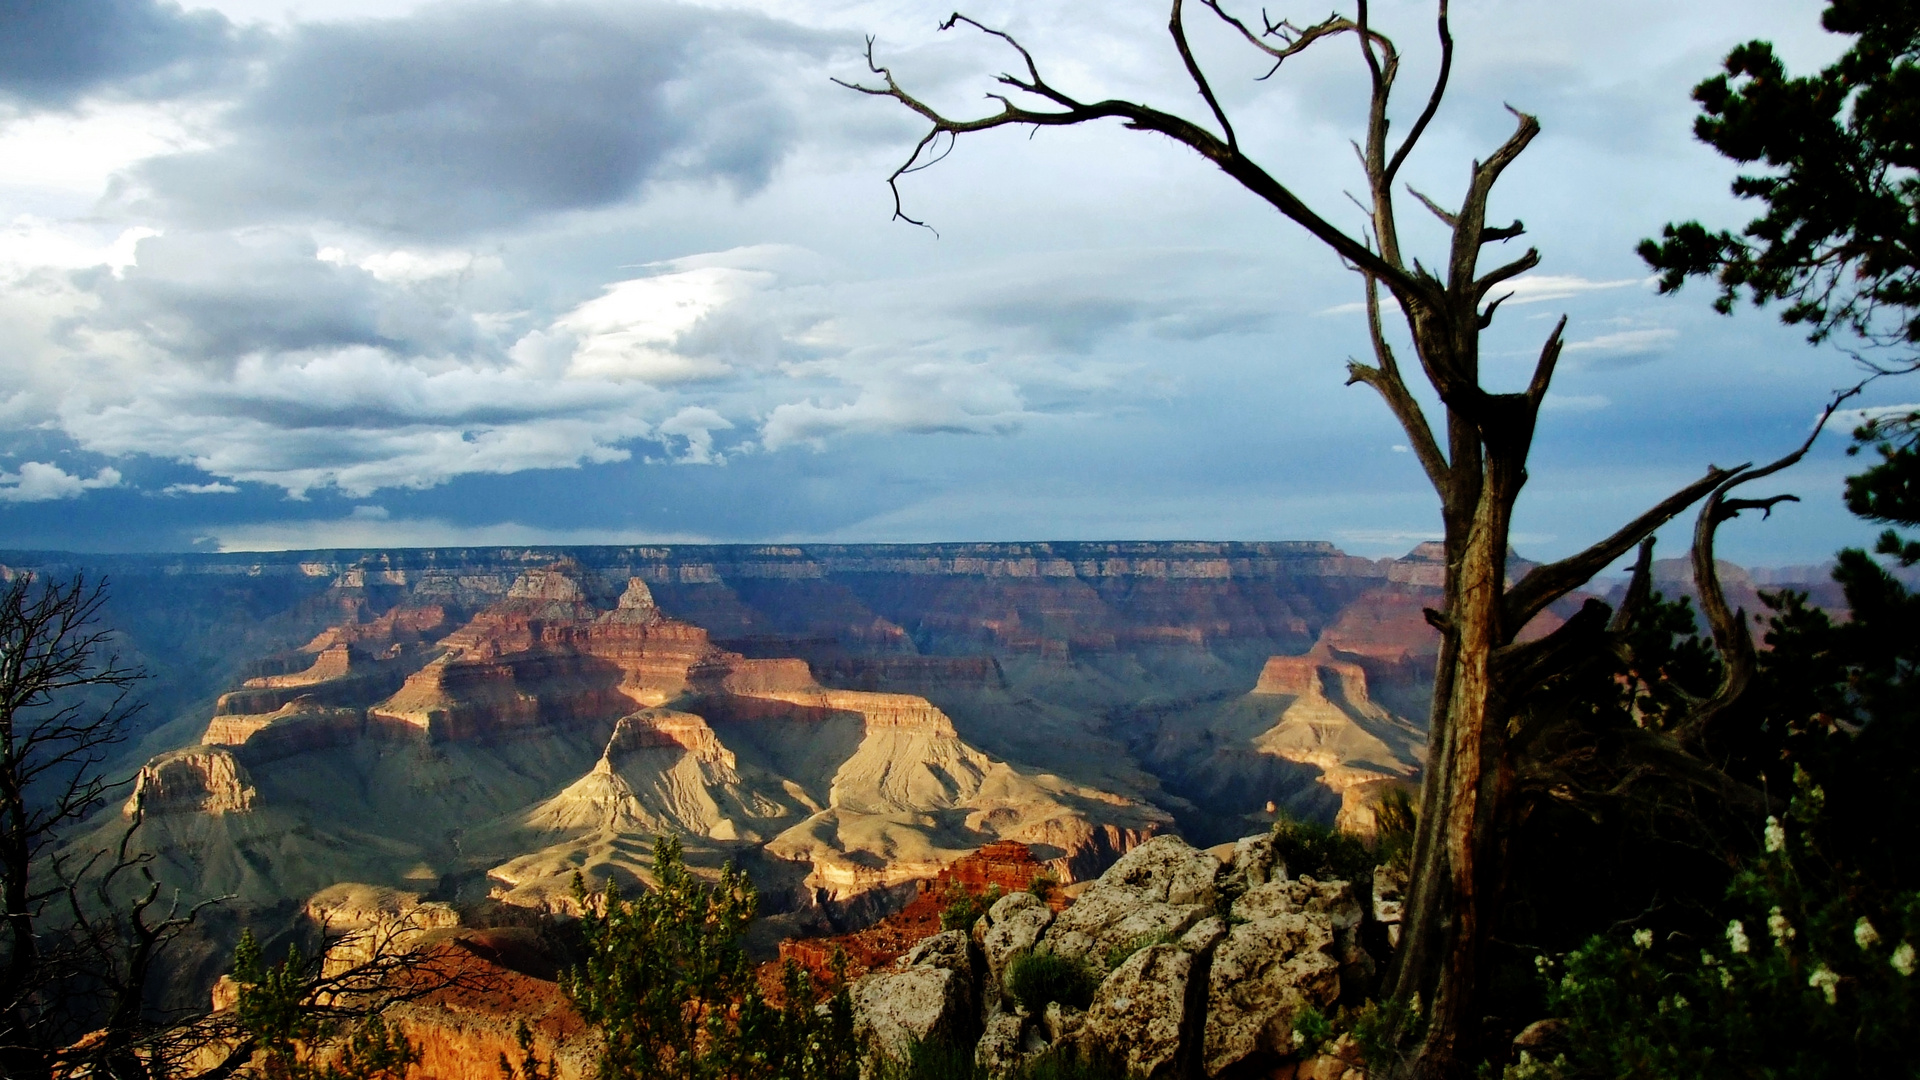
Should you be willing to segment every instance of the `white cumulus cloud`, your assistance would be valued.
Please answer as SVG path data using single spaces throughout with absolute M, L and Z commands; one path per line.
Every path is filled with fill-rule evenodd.
M 29 461 L 22 464 L 18 473 L 0 472 L 0 502 L 37 502 L 76 498 L 88 490 L 115 487 L 121 483 L 121 473 L 110 467 L 102 467 L 91 479 L 73 475 L 53 464 Z

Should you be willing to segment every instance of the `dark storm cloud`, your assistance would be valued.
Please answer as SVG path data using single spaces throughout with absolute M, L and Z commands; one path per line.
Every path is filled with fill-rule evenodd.
M 61 107 L 100 89 L 117 88 L 138 96 L 165 96 L 197 84 L 234 53 L 238 40 L 229 21 L 217 12 L 184 12 L 178 5 L 157 0 L 0 0 L 0 98 L 30 107 Z
M 435 7 L 408 18 L 297 27 L 231 115 L 229 140 L 216 148 L 153 160 L 139 171 L 162 215 L 210 226 L 276 220 L 326 220 L 401 234 L 453 237 L 519 222 L 544 213 L 603 206 L 625 199 L 649 179 L 724 178 L 741 191 L 759 188 L 794 141 L 792 109 L 778 84 L 797 54 L 825 52 L 833 38 L 757 15 L 654 4 L 567 6 L 519 3 Z

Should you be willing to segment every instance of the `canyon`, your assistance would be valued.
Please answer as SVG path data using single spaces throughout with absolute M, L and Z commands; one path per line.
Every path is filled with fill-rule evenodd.
M 6 572 L 105 577 L 122 657 L 148 668 L 147 709 L 117 767 L 133 784 L 74 844 L 103 844 L 136 820 L 135 846 L 154 857 L 156 875 L 188 898 L 226 897 L 232 920 L 270 941 L 298 933 L 308 899 L 342 883 L 403 891 L 453 906 L 567 911 L 574 878 L 644 882 L 652 837 L 679 835 L 696 870 L 740 865 L 760 887 L 765 915 L 755 940 L 768 955 L 782 939 L 857 929 L 920 894 L 918 886 L 988 844 L 1017 844 L 1063 886 L 1090 880 L 1147 838 L 1172 832 L 1204 846 L 1255 833 L 1286 813 L 1366 831 L 1383 792 L 1418 782 L 1436 637 L 1421 613 L 1438 600 L 1442 568 L 1431 544 L 1396 559 L 1358 559 L 1328 544 L 1175 542 L 443 549 L 135 556 L 0 554 Z M 204 993 L 225 957 L 215 940 L 177 974 L 183 994 Z

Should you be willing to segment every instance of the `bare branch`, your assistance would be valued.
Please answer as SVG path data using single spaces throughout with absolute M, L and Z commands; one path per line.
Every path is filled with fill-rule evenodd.
M 1277 72 L 1284 61 L 1301 52 L 1320 39 L 1357 29 L 1356 24 L 1336 13 L 1320 23 L 1299 29 L 1284 21 L 1277 23 L 1266 23 L 1263 34 L 1255 34 L 1245 23 L 1222 8 L 1218 0 L 1200 0 L 1203 4 L 1236 30 L 1254 47 L 1274 58 L 1275 64 L 1259 80 L 1267 79 Z M 1282 42 L 1277 46 L 1268 43 L 1265 39 L 1270 37 Z
M 1111 99 L 1085 103 L 1047 84 L 1029 52 L 1007 33 L 984 26 L 958 13 L 942 24 L 942 30 L 964 24 L 1005 42 L 1020 55 L 1027 76 L 999 75 L 999 83 L 1050 102 L 1058 109 L 1031 109 L 1003 96 L 995 96 L 1000 111 L 968 121 L 949 118 L 903 89 L 890 70 L 874 58 L 870 41 L 867 55 L 868 71 L 884 80 L 880 87 L 837 80 L 840 85 L 873 96 L 893 98 L 927 120 L 932 129 L 917 143 L 910 158 L 888 178 L 896 196 L 896 217 L 914 225 L 926 224 L 902 211 L 897 184 L 901 177 L 930 163 L 919 160 L 940 134 L 951 136 L 1009 126 L 1058 127 L 1116 118 L 1132 129 L 1161 133 L 1195 151 L 1355 265 L 1378 277 L 1400 296 L 1430 295 L 1430 289 L 1312 210 L 1299 197 L 1223 139 L 1181 117 L 1143 105 Z
M 1750 684 L 1758 665 L 1744 610 L 1730 609 L 1718 573 L 1713 550 L 1718 527 L 1747 509 L 1759 509 L 1768 514 L 1781 501 L 1798 501 L 1794 495 L 1784 495 L 1761 499 L 1728 499 L 1729 494 L 1739 486 L 1774 474 L 1797 463 L 1808 452 L 1840 405 L 1862 391 L 1864 382 L 1834 396 L 1805 440 L 1793 451 L 1764 466 L 1740 469 L 1714 488 L 1697 516 L 1691 553 L 1691 566 L 1702 611 L 1722 661 L 1722 676 L 1714 692 L 1674 727 L 1674 736 L 1685 745 L 1697 745 L 1714 722 L 1738 701 Z
M 1449 286 L 1455 289 L 1470 290 L 1476 302 L 1495 284 L 1536 264 L 1539 256 L 1534 252 L 1480 281 L 1474 280 L 1488 201 L 1493 187 L 1503 172 L 1526 148 L 1541 130 L 1537 118 L 1507 106 L 1516 119 L 1516 129 L 1488 160 L 1474 165 L 1468 191 L 1461 205 L 1449 265 Z
M 1651 588 L 1651 569 L 1655 544 L 1654 538 L 1650 536 L 1641 542 L 1627 590 L 1608 627 L 1609 631 L 1617 635 L 1626 631 L 1650 598 Z
M 1444 209 L 1428 196 L 1409 184 L 1407 190 L 1434 215 L 1450 228 L 1457 227 L 1458 221 L 1457 215 Z
M 1563 336 L 1568 316 L 1562 315 L 1544 344 L 1526 394 L 1528 400 L 1535 411 L 1539 409 L 1550 386 L 1553 375 L 1564 345 Z M 1490 321 L 1493 308 L 1489 308 L 1486 315 Z
M 1441 54 L 1439 70 L 1427 104 L 1399 148 L 1387 164 L 1381 177 L 1382 185 L 1390 185 L 1404 162 L 1436 113 L 1444 94 L 1450 74 L 1454 48 L 1454 43 L 1450 32 L 1448 12 L 1448 0 L 1440 0 L 1437 20 Z
M 1710 467 L 1704 476 L 1665 499 L 1605 539 L 1568 558 L 1535 567 L 1509 589 L 1504 602 L 1505 625 L 1510 631 L 1517 630 L 1548 604 L 1583 584 L 1639 542 L 1740 470 L 1743 466 L 1732 470 Z
M 1173 0 L 1169 24 L 1169 30 L 1187 71 L 1221 127 L 1228 149 L 1238 153 L 1237 141 L 1231 124 L 1220 105 L 1203 72 L 1194 57 L 1184 30 L 1182 11 L 1183 0 Z

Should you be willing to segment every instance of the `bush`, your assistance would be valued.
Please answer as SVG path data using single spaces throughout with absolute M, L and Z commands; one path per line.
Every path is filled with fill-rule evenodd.
M 1042 873 L 1034 876 L 1030 882 L 1027 891 L 1044 902 L 1048 900 L 1058 888 L 1058 880 L 1049 873 Z
M 985 1080 L 984 1072 L 975 1064 L 975 1051 L 972 1043 L 936 1040 L 911 1044 L 905 1062 L 883 1054 L 876 1057 L 872 1072 L 873 1080 Z
M 970 930 L 976 921 L 987 913 L 988 909 L 1004 894 L 998 885 L 990 886 L 984 894 L 974 894 L 958 881 L 953 881 L 943 896 L 947 902 L 941 914 L 941 927 L 943 931 L 960 930 Z
M 1385 792 L 1376 813 L 1377 829 L 1373 847 L 1373 855 L 1378 864 L 1405 867 L 1410 860 L 1417 823 L 1417 813 L 1409 790 L 1399 787 L 1392 787 Z
M 584 1019 L 600 1027 L 605 1039 L 596 1075 L 602 1080 L 646 1077 L 650 1080 L 851 1080 L 858 1075 L 860 1045 L 854 1035 L 850 996 L 841 984 L 824 1008 L 815 1009 L 816 992 L 807 974 L 790 962 L 783 972 L 782 1002 L 775 1004 L 762 995 L 743 947 L 745 933 L 757 910 L 757 894 L 748 880 L 729 865 L 714 885 L 699 881 L 684 865 L 679 840 L 663 836 L 655 842 L 653 868 L 658 887 L 627 900 L 611 882 L 601 894 L 589 895 L 577 874 L 574 885 L 586 961 L 562 975 L 561 987 Z
M 1289 875 L 1305 874 L 1323 879 L 1337 879 L 1356 882 L 1368 881 L 1379 858 L 1359 837 L 1315 823 L 1283 816 L 1274 824 L 1271 835 L 1275 852 L 1284 863 Z
M 1766 852 L 1738 876 L 1722 911 L 1725 929 L 1719 940 L 1701 941 L 1637 930 L 1630 938 L 1598 936 L 1557 964 L 1542 957 L 1549 1011 L 1567 1021 L 1566 1053 L 1546 1062 L 1525 1058 L 1505 1071 L 1508 1080 L 1641 1076 L 1734 1080 L 1753 1076 L 1894 1078 L 1913 1076 L 1912 1033 L 1920 1028 L 1920 988 L 1915 987 L 1915 943 L 1920 941 L 1920 893 L 1906 893 L 1875 906 L 1854 889 L 1823 886 L 1803 829 L 1769 818 L 1764 831 Z M 1818 788 L 1809 784 L 1794 805 L 1803 811 Z
M 1037 1015 L 1050 1002 L 1084 1010 L 1091 1002 L 1100 980 L 1086 964 L 1045 951 L 1027 953 L 1015 958 L 1009 968 L 1007 986 L 1014 998 L 1030 1012 Z

